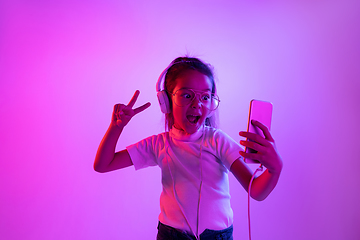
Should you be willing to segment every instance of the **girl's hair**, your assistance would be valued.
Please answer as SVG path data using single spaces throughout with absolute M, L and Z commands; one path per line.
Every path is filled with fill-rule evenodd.
M 172 61 L 166 73 L 165 78 L 164 85 L 164 89 L 166 92 L 169 100 L 170 106 L 170 113 L 165 114 L 165 130 L 170 130 L 174 123 L 174 119 L 172 110 L 173 108 L 171 94 L 176 86 L 176 80 L 178 76 L 182 73 L 187 70 L 195 70 L 207 76 L 211 80 L 212 84 L 212 93 L 216 94 L 216 88 L 212 66 L 201 61 L 200 59 L 191 57 L 179 57 Z M 216 120 L 217 110 L 213 110 L 216 112 L 210 115 L 205 121 L 206 126 L 216 127 Z

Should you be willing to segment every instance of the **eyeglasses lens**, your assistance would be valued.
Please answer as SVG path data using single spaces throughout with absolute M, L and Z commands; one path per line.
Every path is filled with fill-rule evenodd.
M 195 93 L 193 90 L 189 89 L 179 89 L 179 90 L 175 92 L 174 97 L 175 95 L 175 104 L 181 107 L 189 105 L 194 99 L 197 94 L 199 98 L 198 98 L 201 103 L 210 110 L 215 110 L 218 106 L 219 105 L 219 101 L 218 97 L 214 94 L 210 92 L 199 92 Z

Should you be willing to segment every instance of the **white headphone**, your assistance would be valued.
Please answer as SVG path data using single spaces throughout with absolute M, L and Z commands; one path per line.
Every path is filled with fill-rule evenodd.
M 170 67 L 174 65 L 174 63 L 171 63 L 160 75 L 156 85 L 157 95 L 161 111 L 166 114 L 166 113 L 170 113 L 170 103 L 166 90 L 161 90 L 161 85 L 164 81 L 165 84 L 165 77 L 167 72 Z

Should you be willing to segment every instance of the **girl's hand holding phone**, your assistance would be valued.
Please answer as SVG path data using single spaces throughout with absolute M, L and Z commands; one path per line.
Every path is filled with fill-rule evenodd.
M 283 165 L 282 160 L 280 156 L 277 151 L 274 141 L 273 137 L 271 136 L 270 132 L 267 127 L 258 121 L 252 119 L 251 124 L 260 129 L 264 133 L 265 138 L 255 133 L 240 131 L 239 135 L 248 139 L 249 140 L 241 140 L 240 144 L 244 146 L 252 149 L 258 152 L 254 153 L 246 153 L 243 151 L 239 152 L 242 157 L 259 161 L 262 165 L 266 167 L 270 173 L 280 174 Z
M 133 109 L 133 107 L 140 93 L 140 90 L 136 90 L 132 98 L 128 104 L 127 105 L 121 104 L 116 104 L 113 111 L 111 124 L 112 124 L 120 128 L 122 128 L 126 126 L 131 119 L 132 117 L 148 108 L 151 104 L 149 102 L 137 108 Z

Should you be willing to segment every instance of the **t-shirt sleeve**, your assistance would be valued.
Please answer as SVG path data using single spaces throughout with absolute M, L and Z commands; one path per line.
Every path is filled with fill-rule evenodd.
M 218 129 L 216 130 L 215 136 L 217 148 L 217 153 L 219 157 L 227 169 L 230 170 L 230 168 L 234 161 L 242 157 L 239 152 L 244 150 L 243 149 L 239 143 L 238 143 L 229 136 L 224 132 Z
M 155 166 L 158 165 L 157 160 L 157 155 L 155 150 L 157 143 L 157 136 L 151 136 L 127 147 L 126 148 L 129 154 L 135 168 L 135 170 L 137 170 L 151 166 Z

